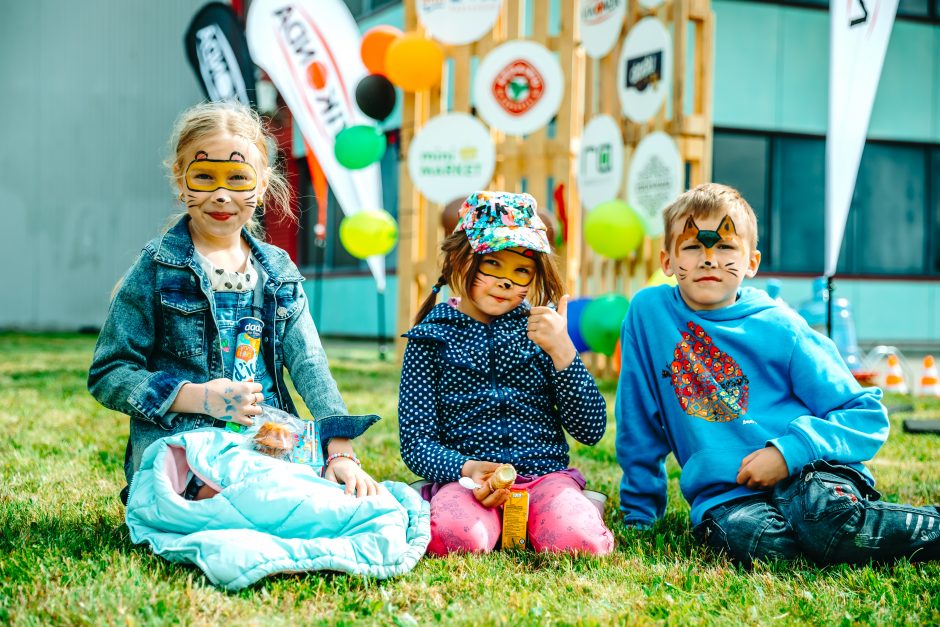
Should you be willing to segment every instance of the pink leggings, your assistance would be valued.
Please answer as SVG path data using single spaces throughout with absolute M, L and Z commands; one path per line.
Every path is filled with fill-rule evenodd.
M 613 536 L 594 505 L 583 493 L 578 483 L 566 474 L 552 473 L 527 486 L 529 498 L 528 538 L 532 547 L 538 552 L 580 552 L 598 555 L 608 555 L 613 549 Z M 442 556 L 452 552 L 488 552 L 494 549 L 501 534 L 502 509 L 486 509 L 477 501 L 472 492 L 454 482 L 441 487 L 431 500 L 431 541 L 427 550 L 430 555 Z

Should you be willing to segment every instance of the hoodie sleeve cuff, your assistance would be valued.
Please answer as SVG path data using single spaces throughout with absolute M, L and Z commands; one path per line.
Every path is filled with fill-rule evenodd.
M 767 445 L 772 445 L 779 451 L 786 461 L 790 475 L 798 473 L 804 466 L 817 459 L 818 457 L 812 447 L 798 435 L 792 433 L 767 441 Z

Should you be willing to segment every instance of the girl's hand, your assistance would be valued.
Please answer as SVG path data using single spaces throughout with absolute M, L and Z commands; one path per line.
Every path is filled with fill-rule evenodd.
M 470 460 L 463 465 L 461 474 L 472 479 L 480 487 L 473 490 L 475 498 L 485 507 L 492 508 L 501 506 L 508 500 L 510 493 L 507 488 L 493 490 L 489 482 L 493 472 L 501 464 L 494 462 Z
M 359 498 L 378 494 L 379 486 L 375 480 L 350 458 L 339 457 L 332 460 L 326 468 L 325 478 L 331 481 L 345 485 L 345 494 L 354 495 Z
M 262 410 L 258 405 L 264 398 L 261 384 L 254 382 L 235 382 L 226 378 L 218 378 L 203 384 L 188 383 L 183 385 L 170 408 L 171 411 L 186 413 L 202 413 L 218 419 L 248 426 L 253 424 L 252 416 L 262 415 Z
M 551 357 L 556 370 L 561 371 L 573 362 L 577 352 L 568 334 L 567 325 L 567 308 L 569 296 L 565 294 L 559 302 L 557 310 L 542 306 L 532 308 L 528 320 L 528 337 L 547 353 Z
M 252 416 L 262 415 L 262 410 L 258 405 L 264 398 L 261 384 L 256 382 L 237 382 L 224 378 L 209 381 L 205 384 L 203 412 L 216 418 L 248 426 L 253 424 Z

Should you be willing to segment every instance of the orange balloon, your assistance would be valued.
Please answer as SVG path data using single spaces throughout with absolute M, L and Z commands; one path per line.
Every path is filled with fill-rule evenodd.
M 370 74 L 380 74 L 385 75 L 385 61 L 387 52 L 390 45 L 402 36 L 402 31 L 392 26 L 386 25 L 379 25 L 368 30 L 362 37 L 360 49 L 362 59 Z
M 415 33 L 408 32 L 389 46 L 385 61 L 386 77 L 405 91 L 414 92 L 424 91 L 438 84 L 441 80 L 444 57 L 442 49 L 435 41 L 423 37 Z
M 621 348 L 621 341 L 618 339 L 617 343 L 616 343 L 612 357 L 612 364 L 615 376 L 619 377 L 621 370 L 621 361 L 622 357 Z

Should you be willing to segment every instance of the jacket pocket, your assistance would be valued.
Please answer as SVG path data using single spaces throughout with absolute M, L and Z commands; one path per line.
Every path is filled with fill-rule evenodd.
M 175 291 L 160 292 L 162 316 L 164 328 L 164 339 L 163 350 L 179 357 L 184 358 L 201 355 L 205 351 L 206 319 L 209 309 L 209 303 L 202 294 L 193 292 Z

